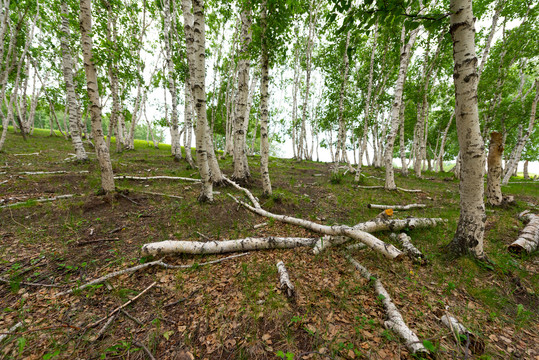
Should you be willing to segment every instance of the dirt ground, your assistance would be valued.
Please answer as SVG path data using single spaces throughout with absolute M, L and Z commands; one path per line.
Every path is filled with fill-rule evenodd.
M 502 209 L 487 209 L 486 249 L 494 265 L 480 263 L 468 257 L 453 259 L 447 255 L 444 246 L 452 239 L 458 218 L 458 183 L 448 174 L 426 174 L 424 179 L 398 177 L 399 186 L 425 190 L 419 194 L 357 189 L 350 174 L 332 184 L 328 164 L 272 159 L 269 169 L 276 195 L 260 199 L 261 206 L 271 212 L 299 217 L 325 224 L 354 224 L 374 218 L 379 211 L 367 208 L 366 203 L 427 203 L 429 208 L 396 213 L 395 217 L 442 217 L 449 221 L 434 229 L 406 229 L 418 248 L 424 252 L 430 263 L 422 267 L 409 260 L 394 262 L 369 249 L 351 252 L 337 246 L 314 256 L 310 248 L 251 252 L 243 256 L 208 265 L 197 265 L 230 255 L 181 255 L 164 257 L 163 262 L 174 265 L 194 264 L 191 268 L 175 270 L 153 267 L 123 275 L 69 295 L 57 296 L 60 291 L 74 288 L 100 276 L 154 260 L 140 256 L 140 248 L 145 243 L 170 239 L 203 241 L 271 236 L 320 237 L 312 232 L 255 215 L 234 203 L 227 195 L 244 196 L 230 187 L 218 187 L 214 204 L 198 204 L 198 184 L 169 180 L 117 180 L 120 191 L 110 198 L 97 195 L 100 178 L 95 160 L 82 164 L 64 160 L 71 151 L 67 141 L 57 138 L 35 138 L 27 145 L 11 133 L 5 153 L 0 154 L 0 206 L 24 203 L 0 209 L 0 333 L 7 335 L 0 342 L 0 359 L 144 359 L 153 356 L 157 359 L 393 359 L 413 358 L 397 335 L 384 327 L 385 311 L 370 282 L 362 278 L 343 256 L 348 253 L 380 278 L 406 322 L 431 351 L 431 359 L 539 359 L 538 253 L 517 257 L 505 250 L 523 226 L 515 215 L 526 208 L 539 209 L 539 184 L 507 186 L 503 191 L 515 195 L 518 205 Z M 135 151 L 112 155 L 115 173 L 142 176 L 160 175 L 198 177 L 196 170 L 187 168 L 186 163 L 174 163 L 166 149 L 139 148 Z M 439 320 L 444 314 L 454 315 L 474 333 L 478 344 L 456 338 Z M 283 260 L 298 293 L 292 301 L 280 290 L 276 262 Z M 87 327 L 134 297 L 155 282 L 151 288 L 113 318 L 108 327 L 100 332 L 108 319 L 93 328 Z M 249 160 L 254 177 L 248 186 L 256 196 L 261 196 L 257 157 Z M 364 185 L 379 185 L 383 170 L 366 167 Z M 24 175 L 24 171 L 67 171 L 61 174 Z M 71 198 L 47 202 L 33 201 L 73 193 Z M 230 174 L 231 158 L 222 160 L 223 171 Z M 380 240 L 390 242 L 389 233 L 378 233 Z M 147 192 L 175 195 L 179 199 Z M 18 152 L 40 155 L 13 155 Z M 20 321 L 21 327 L 9 330 Z

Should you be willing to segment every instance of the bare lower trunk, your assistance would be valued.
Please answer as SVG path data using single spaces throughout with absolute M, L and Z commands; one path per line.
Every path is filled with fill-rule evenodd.
M 193 100 L 190 89 L 188 80 L 186 81 L 184 90 L 185 94 L 184 115 L 184 146 L 186 154 L 185 155 L 187 161 L 192 168 L 196 168 L 193 160 L 191 151 L 192 133 L 193 106 Z
M 103 190 L 107 193 L 114 191 L 115 187 L 109 152 L 103 137 L 101 111 L 98 88 L 97 75 L 92 57 L 92 39 L 90 35 L 92 31 L 91 12 L 91 0 L 80 0 L 80 17 L 81 39 L 81 44 L 83 51 L 84 66 L 86 75 L 88 96 L 90 101 L 90 107 L 92 126 L 92 132 L 95 144 L 96 153 L 101 172 L 101 183 Z
M 175 67 L 172 58 L 172 42 L 171 17 L 174 12 L 173 12 L 170 5 L 170 0 L 164 0 L 164 30 L 165 54 L 165 58 L 167 66 L 167 74 L 168 86 L 171 97 L 171 118 L 170 122 L 171 144 L 171 149 L 172 155 L 177 162 L 181 159 L 181 149 L 180 145 L 177 104 L 177 88 L 175 78 Z
M 448 132 L 454 117 L 454 112 L 452 112 L 448 123 L 444 131 L 442 139 L 440 146 L 440 148 L 437 159 L 438 166 L 437 167 L 437 171 L 445 172 L 444 171 L 443 164 L 444 150 Z
M 336 158 L 336 162 L 347 161 L 346 144 L 346 126 L 344 118 L 344 100 L 349 68 L 348 48 L 349 44 L 350 36 L 350 31 L 347 34 L 344 50 L 343 59 L 343 74 L 340 92 L 338 114 L 338 121 L 339 127 L 337 143 Z M 337 169 L 337 166 L 334 168 Z
M 503 197 L 501 189 L 501 181 L 502 169 L 501 165 L 503 152 L 502 134 L 497 132 L 492 132 L 490 141 L 488 157 L 487 194 L 487 202 L 493 206 L 497 206 L 501 205 L 503 201 Z
M 248 57 L 248 48 L 252 38 L 251 21 L 252 23 L 250 6 L 247 3 L 241 13 L 242 27 L 241 37 L 242 41 L 241 52 L 241 56 L 238 65 L 238 91 L 236 99 L 236 107 L 234 117 L 234 168 L 233 179 L 242 182 L 246 182 L 250 177 L 250 173 L 246 162 L 245 123 L 248 119 L 245 114 L 249 90 L 249 75 L 250 61 Z
M 450 245 L 451 250 L 457 254 L 472 252 L 475 256 L 480 258 L 484 257 L 483 246 L 484 226 L 486 217 L 483 199 L 484 189 L 484 145 L 480 130 L 479 123 L 477 100 L 477 60 L 475 50 L 475 39 L 474 20 L 471 0 L 451 0 L 450 8 L 451 12 L 450 23 L 450 30 L 453 41 L 454 73 L 455 93 L 456 103 L 455 112 L 459 145 L 462 160 L 460 182 L 460 216 L 456 233 Z
M 529 180 L 530 178 L 528 170 L 528 160 L 526 160 L 524 161 L 523 170 L 523 176 L 525 180 Z
M 62 30 L 61 41 L 63 73 L 66 86 L 66 92 L 69 111 L 69 122 L 71 133 L 71 138 L 75 151 L 77 160 L 84 161 L 88 159 L 87 155 L 83 146 L 79 130 L 78 124 L 81 115 L 78 107 L 73 80 L 73 60 L 70 52 L 69 43 L 70 30 L 69 29 L 69 23 L 67 18 L 68 14 L 68 7 L 66 2 L 62 0 L 61 7 L 61 16 Z

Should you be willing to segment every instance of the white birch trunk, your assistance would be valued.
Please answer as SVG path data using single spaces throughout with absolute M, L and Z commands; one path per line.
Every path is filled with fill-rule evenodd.
M 378 22 L 376 22 L 374 31 L 374 35 L 372 47 L 370 62 L 369 79 L 367 92 L 367 96 L 365 100 L 364 118 L 363 135 L 359 143 L 359 153 L 356 170 L 355 177 L 354 181 L 359 183 L 362 169 L 363 153 L 367 140 L 369 114 L 370 112 L 370 104 L 371 100 L 373 83 L 374 67 L 374 63 L 376 51 L 378 34 Z M 367 162 L 368 165 L 368 159 Z
M 184 16 L 184 28 L 186 37 L 191 89 L 197 114 L 196 135 L 196 143 L 197 161 L 202 183 L 201 193 L 198 199 L 201 202 L 213 202 L 213 187 L 208 160 L 207 145 L 210 141 L 206 138 L 210 135 L 207 130 L 208 129 L 206 111 L 205 72 L 205 33 L 204 10 L 203 0 L 186 0 L 182 0 L 182 8 Z M 193 17 L 193 21 L 190 21 L 189 17 Z M 191 6 L 194 12 L 191 15 Z M 193 26 L 189 26 L 192 22 Z
M 392 301 L 390 296 L 378 278 L 374 277 L 367 269 L 350 256 L 346 256 L 347 258 L 363 277 L 369 281 L 373 281 L 374 288 L 376 293 L 381 300 L 387 315 L 387 319 L 384 323 L 385 327 L 392 330 L 396 333 L 403 339 L 408 350 L 413 354 L 419 353 L 428 354 L 428 350 L 424 346 L 417 336 L 406 324 L 400 313 Z
M 493 206 L 500 206 L 503 202 L 503 197 L 501 189 L 502 163 L 503 149 L 504 149 L 502 141 L 502 134 L 498 132 L 492 132 L 490 141 L 488 157 L 487 192 L 487 202 Z
M 238 90 L 235 102 L 234 125 L 234 172 L 232 176 L 233 179 L 240 182 L 245 182 L 250 178 L 250 174 L 248 166 L 246 162 L 246 151 L 245 122 L 249 121 L 245 116 L 249 90 L 249 73 L 250 63 L 248 49 L 250 43 L 252 39 L 251 26 L 251 8 L 250 4 L 244 4 L 245 8 L 241 11 L 241 19 L 242 23 L 241 32 L 241 46 L 240 59 L 238 63 Z
M 343 58 L 343 75 L 340 92 L 338 114 L 338 119 L 339 127 L 336 157 L 336 162 L 347 161 L 346 144 L 346 127 L 344 117 L 344 100 L 347 81 L 349 69 L 349 61 L 347 49 L 348 49 L 350 37 L 350 31 L 348 31 L 345 43 Z M 335 171 L 337 168 L 335 166 Z
M 451 15 L 450 20 L 450 30 L 453 42 L 455 97 L 456 101 L 455 112 L 460 153 L 462 159 L 459 190 L 460 194 L 460 216 L 456 233 L 450 246 L 455 253 L 460 254 L 471 252 L 476 256 L 480 258 L 484 257 L 483 247 L 484 225 L 486 216 L 483 198 L 484 190 L 484 181 L 483 176 L 485 164 L 483 139 L 480 132 L 477 101 L 477 59 L 475 49 L 475 39 L 474 20 L 471 0 L 450 0 Z
M 81 44 L 83 51 L 84 66 L 86 75 L 88 96 L 90 100 L 90 109 L 92 125 L 92 132 L 95 144 L 96 155 L 100 166 L 101 176 L 101 185 L 106 194 L 115 191 L 113 174 L 109 152 L 103 137 L 101 111 L 98 88 L 97 75 L 92 56 L 92 41 L 91 34 L 92 30 L 91 7 L 91 0 L 80 0 L 80 17 L 81 39 Z
M 80 120 L 80 113 L 76 97 L 73 79 L 73 61 L 70 50 L 69 43 L 70 31 L 68 18 L 67 18 L 69 10 L 66 1 L 62 1 L 61 6 L 61 24 L 62 34 L 60 40 L 61 40 L 62 58 L 62 67 L 66 89 L 67 100 L 69 109 L 69 122 L 72 142 L 75 149 L 76 159 L 79 161 L 85 161 L 89 159 L 84 148 L 79 130 L 78 124 Z M 35 69 L 36 73 L 39 70 Z M 31 116 L 33 116 L 32 111 L 31 112 Z
M 283 249 L 308 246 L 312 247 L 319 238 L 294 238 L 268 237 L 266 238 L 249 238 L 234 240 L 212 241 L 205 242 L 191 241 L 175 241 L 169 240 L 160 242 L 145 244 L 141 251 L 143 255 L 148 255 L 159 256 L 167 254 L 217 254 L 257 250 L 276 249 Z
M 444 131 L 442 139 L 440 146 L 440 149 L 437 158 L 437 164 L 438 164 L 436 168 L 438 172 L 439 171 L 444 172 L 443 164 L 443 160 L 445 148 L 445 144 L 447 139 L 447 135 L 448 133 L 454 117 L 454 112 L 452 112 L 448 123 Z
M 502 183 L 503 185 L 507 185 L 513 172 L 517 169 L 523 150 L 525 146 L 533 132 L 535 122 L 537 105 L 539 98 L 539 79 L 536 79 L 534 85 L 536 89 L 536 93 L 532 105 L 528 127 L 525 133 L 519 137 L 518 141 L 513 150 L 510 158 L 509 163 L 506 167 L 505 172 Z
M 186 80 L 184 90 L 185 95 L 184 114 L 184 146 L 186 154 L 185 156 L 186 160 L 190 166 L 194 169 L 196 167 L 193 160 L 191 151 L 192 135 L 192 121 L 194 113 L 193 108 L 193 99 L 188 81 Z
M 400 53 L 400 63 L 397 81 L 395 88 L 394 99 L 392 104 L 390 132 L 389 133 L 386 142 L 384 158 L 385 170 L 385 188 L 388 190 L 395 190 L 396 186 L 394 178 L 393 159 L 393 149 L 400 118 L 400 109 L 402 105 L 402 101 L 405 81 L 413 47 L 418 33 L 420 29 L 418 28 L 410 32 L 410 36 L 409 41 L 402 46 Z
M 173 13 L 170 4 L 170 0 L 163 0 L 164 10 L 164 28 L 165 58 L 167 69 L 167 76 L 169 91 L 171 95 L 171 118 L 170 122 L 171 144 L 171 149 L 172 155 L 177 162 L 182 158 L 181 153 L 179 134 L 177 103 L 177 89 L 175 79 L 175 68 L 172 59 L 171 37 L 172 32 L 171 27 L 171 17 Z M 184 21 L 188 21 L 193 18 L 190 17 Z M 190 25 L 192 27 L 192 21 Z M 186 107 L 188 106 L 186 102 Z
M 267 26 L 267 0 L 264 0 L 262 4 L 261 15 L 262 37 L 261 52 L 261 76 L 260 91 L 261 95 L 260 104 L 260 160 L 261 167 L 260 169 L 262 180 L 262 186 L 264 195 L 268 196 L 272 194 L 272 188 L 269 173 L 269 135 L 268 128 L 269 108 L 268 110 L 269 96 L 268 90 L 269 84 L 269 58 L 267 40 L 266 36 Z M 256 127 L 255 129 L 255 139 L 256 137 Z

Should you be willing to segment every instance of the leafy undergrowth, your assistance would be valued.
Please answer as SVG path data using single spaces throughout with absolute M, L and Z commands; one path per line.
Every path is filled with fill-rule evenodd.
M 234 239 L 250 236 L 318 236 L 303 229 L 263 218 L 238 207 L 226 194 L 244 195 L 228 187 L 216 188 L 214 204 L 197 204 L 198 185 L 170 180 L 139 181 L 119 180 L 116 184 L 123 194 L 109 200 L 96 195 L 100 181 L 94 153 L 87 164 L 64 161 L 72 151 L 69 141 L 37 131 L 28 142 L 10 132 L 0 160 L 0 206 L 21 201 L 25 204 L 0 209 L 0 278 L 8 280 L 0 285 L 0 332 L 5 332 L 19 321 L 24 324 L 0 341 L 1 358 L 53 359 L 97 358 L 142 359 L 147 357 L 141 343 L 158 359 L 352 359 L 356 358 L 395 359 L 411 357 L 396 334 L 384 328 L 384 310 L 370 283 L 359 276 L 344 258 L 344 247 L 331 248 L 316 256 L 307 248 L 253 252 L 246 256 L 211 265 L 175 270 L 152 268 L 114 278 L 109 281 L 60 298 L 54 294 L 105 274 L 151 260 L 139 256 L 143 243 L 171 239 L 185 240 Z M 253 177 L 250 188 L 265 209 L 326 224 L 354 224 L 374 218 L 379 211 L 367 208 L 368 203 L 387 204 L 426 203 L 426 209 L 396 212 L 395 217 L 441 217 L 449 220 L 436 228 L 407 231 L 415 245 L 428 257 L 429 265 L 420 267 L 407 260 L 395 263 L 368 249 L 350 254 L 381 279 L 407 323 L 437 358 L 535 359 L 539 356 L 538 319 L 539 261 L 536 254 L 518 257 L 507 254 L 507 248 L 523 226 L 515 217 L 522 210 L 539 206 L 539 183 L 510 184 L 502 190 L 516 197 L 517 205 L 505 208 L 487 208 L 485 248 L 493 264 L 484 265 L 466 256 L 455 260 L 447 256 L 444 246 L 452 239 L 458 219 L 458 184 L 450 174 L 426 173 L 424 179 L 396 176 L 399 187 L 423 189 L 422 194 L 358 189 L 349 173 L 331 182 L 329 164 L 271 158 L 270 169 L 275 195 L 262 199 L 258 157 L 248 159 Z M 143 176 L 164 175 L 199 177 L 185 162 L 174 163 L 165 144 L 158 150 L 138 141 L 136 150 L 112 155 L 114 173 Z M 439 319 L 447 313 L 455 316 L 486 344 L 484 354 L 466 354 L 466 343 L 459 344 Z M 103 317 L 154 282 L 158 284 L 125 309 L 132 319 L 121 313 L 99 339 L 94 339 L 102 325 L 84 331 L 86 325 Z M 297 289 L 297 298 L 290 302 L 278 287 L 277 261 L 283 260 Z M 169 264 L 197 264 L 221 257 L 181 255 L 164 258 Z M 366 167 L 361 185 L 381 185 L 383 170 Z M 73 198 L 41 203 L 32 200 L 66 194 L 76 194 Z M 67 170 L 65 174 L 23 175 L 18 172 Z M 220 162 L 225 174 L 233 172 L 230 156 Z M 388 233 L 377 233 L 376 237 L 391 243 Z M 153 195 L 148 192 L 176 195 L 182 199 Z M 25 282 L 56 286 L 30 286 Z M 268 225 L 254 229 L 254 225 L 264 222 Z

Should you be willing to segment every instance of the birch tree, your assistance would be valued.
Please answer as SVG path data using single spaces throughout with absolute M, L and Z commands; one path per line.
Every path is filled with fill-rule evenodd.
M 114 179 L 110 157 L 108 148 L 104 139 L 102 127 L 102 118 L 96 70 L 93 60 L 92 47 L 92 40 L 91 36 L 92 30 L 91 5 L 91 0 L 80 0 L 80 14 L 81 44 L 83 51 L 84 66 L 86 76 L 88 97 L 90 101 L 90 110 L 92 126 L 92 134 L 94 139 L 97 158 L 100 166 L 102 190 L 106 193 L 110 193 L 115 190 Z

